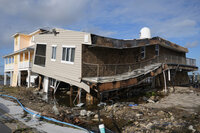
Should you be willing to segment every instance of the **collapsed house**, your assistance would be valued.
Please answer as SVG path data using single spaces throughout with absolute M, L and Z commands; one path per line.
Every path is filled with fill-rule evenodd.
M 39 33 L 34 35 L 35 48 L 33 58 L 33 63 L 31 67 L 31 72 L 39 74 L 39 88 L 43 88 L 43 92 L 48 92 L 51 87 L 55 93 L 61 84 L 69 88 L 72 94 L 74 88 L 78 89 L 77 93 L 81 98 L 81 90 L 87 92 L 86 99 L 91 100 L 95 97 L 100 98 L 103 93 L 107 92 L 130 89 L 134 89 L 134 87 L 149 81 L 153 87 L 163 87 L 166 91 L 167 86 L 178 85 L 185 85 L 189 84 L 188 72 L 197 70 L 196 61 L 195 59 L 186 58 L 187 48 L 185 48 L 159 37 L 155 37 L 151 38 L 149 29 L 144 27 L 141 31 L 140 39 L 124 40 L 105 37 L 89 33 L 61 29 L 55 28 L 56 29 L 47 30 L 41 29 Z M 11 55 L 8 55 L 3 57 L 6 58 Z

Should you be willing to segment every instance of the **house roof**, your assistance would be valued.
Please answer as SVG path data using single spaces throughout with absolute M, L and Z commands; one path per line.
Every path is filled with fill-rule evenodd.
M 153 45 L 155 45 L 157 44 L 167 48 L 172 49 L 176 51 L 187 53 L 188 51 L 188 49 L 176 44 L 166 40 L 160 37 L 156 37 L 144 39 L 134 39 L 130 40 L 116 39 L 105 37 L 93 34 L 91 34 L 92 44 L 93 46 L 100 47 L 114 48 L 119 49 L 133 48 L 138 47 Z
M 31 36 L 38 33 L 39 31 L 40 33 L 40 29 L 36 30 L 28 34 L 18 32 L 11 36 L 14 37 L 16 36 L 19 35 Z
M 34 50 L 35 45 L 34 45 L 27 47 L 13 52 L 13 53 L 3 56 L 3 58 L 5 58 L 16 54 L 22 52 L 29 50 Z

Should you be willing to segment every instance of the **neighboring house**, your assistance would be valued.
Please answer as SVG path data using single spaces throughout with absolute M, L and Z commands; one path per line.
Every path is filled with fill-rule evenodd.
M 32 75 L 34 75 L 31 71 L 32 64 L 33 60 L 34 46 L 35 45 L 34 40 L 34 36 L 39 33 L 40 33 L 40 30 L 37 30 L 29 34 L 17 33 L 13 35 L 14 39 L 14 52 L 3 57 L 5 61 L 4 66 L 4 85 L 6 85 L 6 75 L 9 74 L 10 74 L 10 86 L 25 86 L 30 87 L 30 85 L 31 77 L 35 77 Z
M 105 92 L 119 90 L 123 90 L 123 88 L 129 88 L 142 83 L 146 80 L 150 78 L 153 85 L 159 87 L 165 87 L 173 85 L 181 85 L 188 84 L 189 80 L 187 72 L 191 71 L 195 71 L 199 68 L 196 65 L 196 59 L 190 59 L 185 57 L 188 49 L 158 37 L 151 38 L 147 27 L 141 30 L 141 35 L 140 39 L 125 40 L 109 38 L 96 35 L 84 32 L 80 32 L 55 28 L 55 29 L 43 31 L 39 34 L 35 35 L 36 49 L 34 55 L 34 61 L 32 71 L 39 74 L 43 83 L 44 91 L 48 93 L 49 86 L 55 89 L 59 88 L 60 83 L 64 84 L 69 87 L 73 86 L 84 89 L 87 92 L 96 97 L 99 96 Z

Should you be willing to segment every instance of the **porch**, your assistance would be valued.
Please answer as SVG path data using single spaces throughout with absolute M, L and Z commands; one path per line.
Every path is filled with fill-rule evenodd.
M 82 76 L 83 78 L 88 77 L 102 77 L 119 75 L 124 73 L 131 72 L 134 70 L 138 69 L 143 68 L 146 66 L 158 63 L 172 64 L 175 65 L 177 64 L 185 66 L 194 70 L 194 71 L 197 70 L 196 64 L 196 60 L 194 59 L 177 56 L 167 55 L 163 55 L 165 56 L 156 56 L 153 58 L 143 61 L 137 63 L 127 64 L 94 64 L 83 62 L 82 67 L 83 71 Z

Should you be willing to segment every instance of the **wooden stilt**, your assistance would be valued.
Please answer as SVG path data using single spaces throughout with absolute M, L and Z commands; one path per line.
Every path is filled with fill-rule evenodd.
M 164 83 L 164 89 L 165 93 L 167 93 L 167 89 L 166 80 L 165 71 L 163 71 Z
M 70 104 L 71 108 L 73 105 L 73 101 L 72 97 L 73 93 L 73 88 L 70 84 Z
M 88 92 L 86 95 L 86 101 L 87 105 L 93 105 L 94 104 L 94 100 L 93 96 L 91 96 Z
M 42 82 L 42 77 L 43 76 L 39 75 L 39 79 L 38 86 L 37 90 L 40 91 L 41 90 Z
M 77 91 L 79 98 L 78 96 L 77 102 L 78 104 L 81 103 L 81 88 L 78 88 L 78 93 Z

